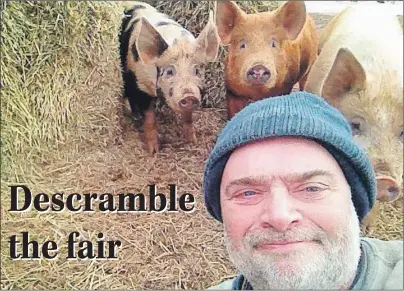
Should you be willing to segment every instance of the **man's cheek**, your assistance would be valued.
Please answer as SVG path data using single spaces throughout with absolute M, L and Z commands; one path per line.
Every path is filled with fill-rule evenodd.
M 346 224 L 347 217 L 348 213 L 343 209 L 345 208 L 341 206 L 337 206 L 336 207 L 334 203 L 334 207 L 318 205 L 313 205 L 314 209 L 305 211 L 307 217 L 314 223 L 322 229 L 327 233 L 331 235 L 335 234 L 337 232 L 341 229 L 341 225 Z
M 226 230 L 230 238 L 238 240 L 241 240 L 255 224 L 256 220 L 256 211 L 244 206 L 226 205 L 222 210 L 223 222 L 226 227 Z

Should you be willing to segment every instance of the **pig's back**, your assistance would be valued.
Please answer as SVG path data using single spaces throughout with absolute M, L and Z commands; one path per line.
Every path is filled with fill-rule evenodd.
M 369 77 L 375 74 L 383 74 L 386 72 L 396 71 L 402 83 L 403 77 L 403 32 L 396 16 L 386 9 L 382 7 L 368 6 L 364 2 L 363 5 L 357 5 L 346 9 L 336 25 L 334 26 L 322 51 L 323 58 L 331 56 L 331 65 L 340 47 L 346 47 L 352 52 L 362 65 Z
M 175 40 L 186 38 L 190 41 L 194 41 L 195 37 L 187 30 L 174 20 L 167 15 L 158 11 L 155 7 L 140 1 L 138 5 L 144 6 L 146 8 L 136 10 L 131 21 L 132 22 L 137 20 L 143 17 L 147 19 L 149 23 L 153 25 L 163 38 L 170 47 L 173 44 Z

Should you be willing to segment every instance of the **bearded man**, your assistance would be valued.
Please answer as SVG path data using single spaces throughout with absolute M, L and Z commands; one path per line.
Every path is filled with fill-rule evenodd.
M 403 289 L 403 241 L 390 241 L 361 237 L 359 224 L 375 203 L 376 191 L 376 181 L 374 171 L 367 155 L 353 140 L 350 125 L 338 110 L 326 103 L 323 98 L 304 92 L 296 92 L 286 96 L 272 97 L 250 104 L 231 119 L 220 134 L 207 162 L 204 175 L 204 193 L 207 209 L 213 217 L 223 223 L 227 248 L 230 258 L 241 275 L 208 289 L 252 290 L 257 289 L 359 289 L 363 290 L 378 289 Z

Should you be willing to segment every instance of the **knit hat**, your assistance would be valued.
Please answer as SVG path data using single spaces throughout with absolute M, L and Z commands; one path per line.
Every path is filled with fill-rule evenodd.
M 220 187 L 222 175 L 226 164 L 233 150 L 240 146 L 250 142 L 270 137 L 291 136 L 304 137 L 315 141 L 324 147 L 335 159 L 341 168 L 351 189 L 353 203 L 360 222 L 365 217 L 375 203 L 376 191 L 376 181 L 373 168 L 367 155 L 360 146 L 354 143 L 350 125 L 344 117 L 338 110 L 327 103 L 323 98 L 307 92 L 301 91 L 278 97 L 272 97 L 251 103 L 235 115 L 225 126 L 218 137 L 215 145 L 210 154 L 204 170 L 204 179 L 203 183 L 205 203 L 210 214 L 221 223 Z

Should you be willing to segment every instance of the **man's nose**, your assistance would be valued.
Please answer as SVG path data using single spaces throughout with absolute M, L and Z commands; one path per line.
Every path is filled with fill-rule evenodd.
M 264 203 L 260 217 L 260 226 L 266 228 L 271 227 L 280 232 L 284 231 L 293 225 L 299 223 L 302 219 L 302 215 L 296 208 L 294 204 L 293 198 L 290 197 L 286 188 L 281 188 L 273 189 L 263 203 Z

